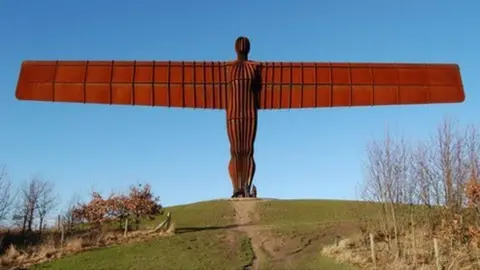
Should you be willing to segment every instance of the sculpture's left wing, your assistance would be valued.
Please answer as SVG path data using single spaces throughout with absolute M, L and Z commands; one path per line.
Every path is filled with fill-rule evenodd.
M 227 66 L 226 62 L 188 61 L 25 61 L 22 65 L 16 91 L 16 99 L 23 100 L 107 104 L 114 105 L 135 105 L 188 108 L 226 109 Z
M 454 64 L 394 64 L 372 63 L 322 63 L 260 62 L 261 85 L 259 103 L 259 109 L 277 109 L 356 106 L 400 105 L 411 104 L 447 103 L 463 102 L 465 98 L 459 67 Z

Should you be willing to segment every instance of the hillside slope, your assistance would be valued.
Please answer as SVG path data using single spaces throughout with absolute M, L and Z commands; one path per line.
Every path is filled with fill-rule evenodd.
M 333 243 L 336 237 L 346 237 L 359 232 L 352 216 L 353 202 L 318 200 L 246 200 L 216 200 L 166 208 L 166 211 L 171 212 L 176 228 L 175 235 L 155 238 L 141 243 L 133 243 L 94 250 L 62 258 L 45 264 L 38 265 L 33 269 L 333 269 L 354 269 L 334 262 L 320 255 L 320 250 L 324 245 Z M 165 217 L 161 217 L 144 225 L 152 227 Z

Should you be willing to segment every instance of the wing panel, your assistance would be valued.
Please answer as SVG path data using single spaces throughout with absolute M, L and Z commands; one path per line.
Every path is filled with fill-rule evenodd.
M 352 106 L 371 106 L 375 104 L 374 102 L 374 98 L 373 94 L 374 92 L 373 87 L 374 86 L 366 84 L 368 85 L 353 85 L 351 89 L 351 102 Z
M 399 96 L 398 97 L 399 90 L 398 92 L 399 88 L 398 85 L 374 85 L 373 88 L 374 94 L 373 92 L 374 99 L 373 104 L 376 105 L 387 105 L 398 104 Z
M 22 64 L 16 91 L 16 97 L 21 100 L 29 100 L 59 102 L 90 103 L 124 105 L 158 106 L 175 107 L 221 109 L 225 109 L 226 85 L 226 62 L 209 62 L 201 61 L 197 62 L 147 61 L 27 61 Z
M 305 86 L 301 89 L 296 91 L 300 91 L 302 94 L 302 102 L 300 108 L 311 108 L 316 107 L 316 96 L 317 92 L 315 88 L 316 87 L 308 86 L 309 85 Z
M 84 84 L 85 88 L 85 103 L 102 104 L 111 104 L 111 88 L 109 84 L 97 84 L 89 83 L 91 84 L 86 83 L 88 84 Z M 69 84 L 70 88 L 73 84 Z M 64 91 L 68 91 L 68 88 L 64 90 Z M 48 100 L 51 101 L 55 101 L 53 100 Z
M 415 64 L 361 63 L 315 63 L 285 62 L 265 62 L 260 64 L 261 84 L 262 84 L 259 103 L 260 109 L 280 109 L 326 107 L 397 105 L 443 103 L 456 103 L 464 101 L 465 96 L 458 64 Z

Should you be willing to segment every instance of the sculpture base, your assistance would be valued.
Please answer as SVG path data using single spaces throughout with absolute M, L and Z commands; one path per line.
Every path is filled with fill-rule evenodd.
M 232 194 L 231 198 L 256 198 L 257 196 L 257 189 L 255 185 L 253 185 L 251 189 L 247 184 L 244 189 L 241 189 L 237 191 L 234 191 L 233 196 Z
M 252 197 L 251 195 L 246 192 L 245 192 L 242 190 L 236 192 L 230 197 L 233 198 L 248 198 Z
M 260 201 L 265 200 L 261 198 L 247 197 L 238 197 L 234 198 L 227 199 L 225 200 L 232 201 Z
M 256 198 L 257 196 L 256 191 L 256 187 L 251 193 L 249 192 L 245 192 L 244 190 L 240 190 L 234 193 L 231 197 L 232 198 Z

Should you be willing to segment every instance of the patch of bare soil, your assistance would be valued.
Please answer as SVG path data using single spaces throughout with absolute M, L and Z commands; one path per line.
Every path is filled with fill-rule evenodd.
M 287 235 L 280 235 L 274 231 L 263 231 L 263 237 L 265 240 L 263 244 L 264 249 L 271 258 L 272 259 L 271 263 L 278 266 L 287 265 L 311 256 L 317 256 L 319 251 L 323 247 L 350 236 L 359 233 L 359 229 L 355 224 L 347 222 L 342 222 L 338 223 L 319 226 L 317 230 L 309 230 L 294 232 Z
M 293 232 L 286 235 L 278 232 L 274 226 L 268 225 L 256 225 L 255 223 L 259 218 L 256 208 L 257 204 L 263 201 L 259 199 L 234 199 L 229 201 L 235 210 L 236 225 L 239 225 L 233 229 L 246 233 L 250 240 L 255 257 L 251 263 L 243 269 L 255 270 L 264 269 L 267 267 L 274 267 L 279 269 L 283 266 L 292 264 L 296 261 L 309 256 L 316 256 L 323 246 L 330 245 L 335 242 L 358 233 L 360 233 L 358 226 L 351 222 L 330 222 L 323 224 L 322 222 L 300 225 L 318 225 L 318 231 L 312 230 Z
M 358 232 L 358 228 L 355 224 L 347 222 L 329 224 L 324 226 L 319 226 L 318 231 L 310 231 L 295 233 L 287 235 L 280 235 L 274 232 L 275 226 L 261 225 L 254 225 L 255 221 L 259 219 L 256 209 L 257 204 L 262 201 L 258 199 L 234 199 L 229 201 L 235 210 L 236 224 L 239 226 L 234 229 L 247 234 L 250 240 L 255 257 L 249 265 L 246 265 L 244 269 L 258 270 L 266 266 L 272 267 L 277 266 L 288 265 L 293 262 L 307 256 L 317 254 L 321 247 L 331 244 L 338 240 L 342 239 Z
M 267 262 L 268 258 L 263 250 L 263 243 L 266 239 L 259 231 L 257 227 L 251 226 L 244 226 L 250 224 L 255 221 L 258 217 L 256 213 L 256 205 L 258 201 L 257 199 L 237 199 L 235 200 L 231 200 L 231 205 L 235 210 L 235 214 L 236 222 L 239 226 L 235 229 L 243 232 L 247 234 L 250 240 L 254 254 L 253 261 L 248 265 L 246 265 L 244 269 L 255 270 L 261 269 L 261 265 Z

